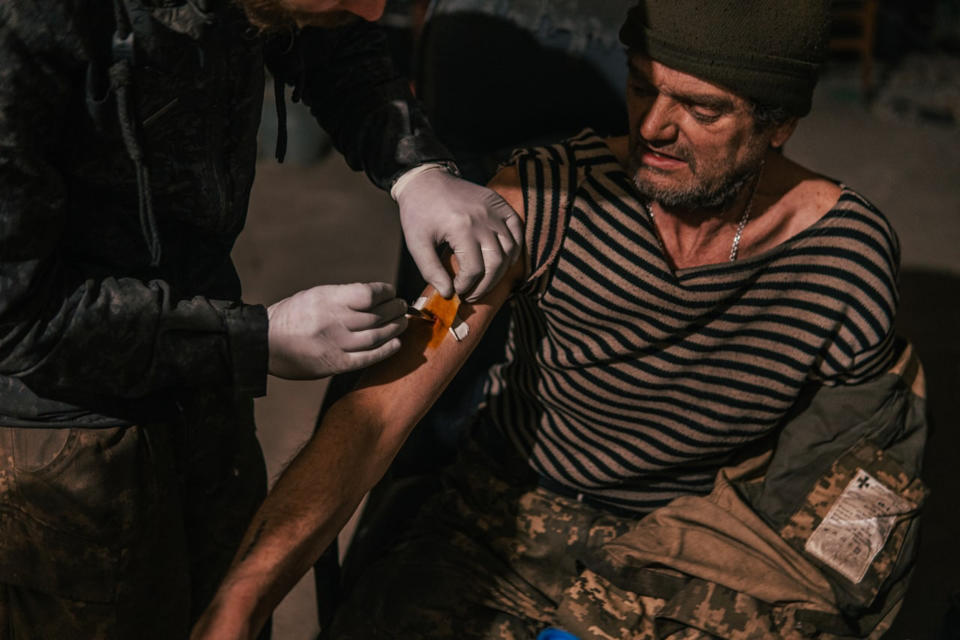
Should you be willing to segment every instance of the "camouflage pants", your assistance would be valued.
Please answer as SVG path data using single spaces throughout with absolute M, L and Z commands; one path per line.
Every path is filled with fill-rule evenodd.
M 416 520 L 390 553 L 367 569 L 349 595 L 326 637 L 339 640 L 404 639 L 522 640 L 535 638 L 543 628 L 554 626 L 574 631 L 584 621 L 595 626 L 601 618 L 589 615 L 592 610 L 607 608 L 602 617 L 613 621 L 612 628 L 628 621 L 632 629 L 600 628 L 589 638 L 652 639 L 652 627 L 633 614 L 663 605 L 663 600 L 634 596 L 598 601 L 595 586 L 585 582 L 580 562 L 627 531 L 637 520 L 627 517 L 618 517 L 537 486 L 531 475 L 472 444 L 447 476 L 444 490 L 427 503 Z M 671 637 L 699 637 L 682 632 Z
M 265 469 L 253 426 L 251 404 L 215 409 L 200 401 L 185 410 L 186 421 L 104 429 L 33 429 L 0 427 L 0 640 L 72 638 L 123 639 L 186 639 L 192 621 L 205 607 L 231 559 L 247 523 L 265 493 Z

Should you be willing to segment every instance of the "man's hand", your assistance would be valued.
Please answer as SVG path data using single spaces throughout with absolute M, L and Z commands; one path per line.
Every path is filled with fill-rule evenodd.
M 420 172 L 398 184 L 393 193 L 400 208 L 400 219 L 407 247 L 425 280 L 447 299 L 455 292 L 470 302 L 480 298 L 494 286 L 518 257 L 523 239 L 523 222 L 514 210 L 495 192 L 456 177 L 438 165 Z M 438 256 L 438 247 L 445 243 L 451 247 L 460 265 L 460 270 L 453 282 Z
M 278 377 L 292 379 L 314 379 L 365 367 L 387 358 L 400 348 L 399 336 L 407 326 L 405 301 L 396 298 L 394 288 L 386 283 L 355 284 L 318 286 L 295 294 L 270 306 L 268 312 L 269 373 Z

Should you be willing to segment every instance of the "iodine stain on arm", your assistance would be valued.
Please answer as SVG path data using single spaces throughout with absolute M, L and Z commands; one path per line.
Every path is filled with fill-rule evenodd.
M 455 294 L 449 299 L 445 299 L 435 291 L 428 299 L 423 308 L 434 316 L 431 336 L 426 348 L 429 350 L 436 349 L 450 333 L 450 329 L 456 320 L 460 305 L 459 296 Z

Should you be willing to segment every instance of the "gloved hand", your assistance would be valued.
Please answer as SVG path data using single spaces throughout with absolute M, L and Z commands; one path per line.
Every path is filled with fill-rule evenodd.
M 394 287 L 386 283 L 354 283 L 356 284 L 319 286 L 299 292 L 270 306 L 268 312 L 269 373 L 278 377 L 290 379 L 314 379 L 369 366 L 395 353 L 400 347 L 399 335 L 407 327 L 406 302 L 395 297 Z
M 495 192 L 454 176 L 440 165 L 413 170 L 400 178 L 391 192 L 400 207 L 400 219 L 407 247 L 425 280 L 447 299 L 455 292 L 468 301 L 476 301 L 494 286 L 518 257 L 523 240 L 523 222 L 515 211 Z M 456 255 L 460 269 L 453 282 L 438 257 L 438 247 L 444 243 L 448 244 Z

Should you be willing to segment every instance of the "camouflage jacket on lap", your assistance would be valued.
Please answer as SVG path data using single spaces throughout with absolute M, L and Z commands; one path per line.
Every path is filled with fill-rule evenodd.
M 781 431 L 774 447 L 718 474 L 715 488 L 709 495 L 681 497 L 641 520 L 632 530 L 608 543 L 597 557 L 582 559 L 584 570 L 564 595 L 557 612 L 558 624 L 584 640 L 615 637 L 627 640 L 718 638 L 726 640 L 829 638 L 878 638 L 888 629 L 902 602 L 917 555 L 919 514 L 926 492 L 919 473 L 927 430 L 923 372 L 911 348 L 906 345 L 896 365 L 885 375 L 861 385 L 811 388 Z

